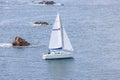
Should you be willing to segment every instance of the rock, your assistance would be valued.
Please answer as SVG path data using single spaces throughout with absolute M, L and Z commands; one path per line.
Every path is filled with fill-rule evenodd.
M 31 44 L 29 43 L 26 41 L 24 41 L 26 40 L 18 36 L 17 35 L 12 43 L 13 46 L 29 46 Z
M 52 5 L 56 3 L 53 1 L 46 1 L 44 0 L 40 2 L 37 2 L 31 1 L 36 4 L 36 3 L 41 4 Z
M 63 7 L 64 4 L 53 2 L 55 1 L 51 1 L 47 0 L 48 1 L 44 0 L 43 1 L 39 1 L 35 2 L 37 1 L 33 1 L 31 2 L 35 4 L 46 5 L 62 5 Z
M 41 4 L 52 5 L 56 3 L 53 1 L 43 1 L 41 2 L 38 3 Z
M 41 25 L 50 25 L 46 22 L 34 22 L 34 24 Z

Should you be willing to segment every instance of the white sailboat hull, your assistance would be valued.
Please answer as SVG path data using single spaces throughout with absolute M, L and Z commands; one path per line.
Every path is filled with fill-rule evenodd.
M 54 53 L 56 52 L 49 54 L 45 54 L 43 55 L 43 59 L 60 59 L 73 58 L 73 53 L 69 52 L 59 53 Z

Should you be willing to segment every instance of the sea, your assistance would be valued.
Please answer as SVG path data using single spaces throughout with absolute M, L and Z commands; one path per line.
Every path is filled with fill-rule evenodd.
M 34 4 L 33 5 L 32 0 L 0 0 L 0 80 L 120 80 L 120 0 L 55 0 L 55 2 L 65 4 L 62 6 L 57 5 L 53 6 L 50 6 Z M 72 59 L 48 60 L 43 60 L 42 57 L 43 53 L 48 51 L 49 40 L 51 32 L 57 13 L 59 13 L 61 18 L 62 23 L 64 26 L 71 42 L 74 49 L 74 58 Z M 27 41 L 31 43 L 31 46 L 25 47 L 13 47 L 11 44 L 16 36 L 19 36 L 23 38 Z M 37 21 L 44 21 L 49 23 L 51 25 L 37 26 L 32 24 Z M 35 0 L 38 1 L 40 0 Z

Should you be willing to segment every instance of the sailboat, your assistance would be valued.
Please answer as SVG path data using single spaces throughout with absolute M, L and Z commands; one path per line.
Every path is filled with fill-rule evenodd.
M 56 17 L 56 19 L 52 29 L 52 31 L 50 39 L 48 52 L 43 54 L 43 59 L 57 59 L 68 58 L 72 58 L 73 56 L 73 48 L 66 32 L 64 27 L 61 23 L 60 17 L 59 14 L 59 12 Z

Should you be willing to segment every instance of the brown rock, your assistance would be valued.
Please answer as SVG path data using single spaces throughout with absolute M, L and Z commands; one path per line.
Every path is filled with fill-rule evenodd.
M 26 41 L 24 41 L 26 40 L 20 37 L 16 36 L 14 41 L 12 43 L 13 46 L 29 46 L 31 44 L 29 43 Z

